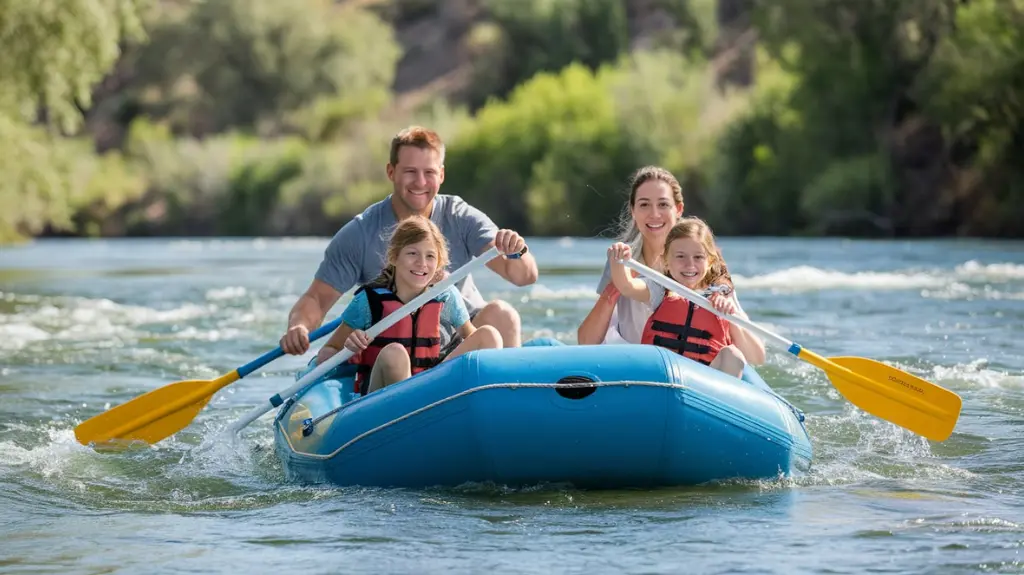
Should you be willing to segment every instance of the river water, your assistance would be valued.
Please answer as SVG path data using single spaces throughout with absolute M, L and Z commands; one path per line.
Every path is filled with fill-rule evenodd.
M 823 355 L 857 355 L 891 362 L 962 395 L 965 407 L 953 437 L 934 444 L 851 407 L 819 371 L 774 348 L 761 372 L 772 386 L 805 412 L 816 456 L 810 471 L 795 478 L 645 491 L 583 491 L 559 484 L 512 490 L 498 485 L 471 485 L 453 489 L 399 490 L 296 485 L 285 481 L 273 449 L 269 414 L 249 427 L 235 444 L 217 432 L 274 393 L 287 387 L 307 358 L 286 357 L 220 392 L 188 429 L 154 447 L 119 454 L 97 453 L 75 442 L 75 424 L 146 391 L 182 379 L 218 377 L 275 346 L 290 307 L 309 282 L 327 242 L 320 239 L 41 241 L 0 251 L 0 573 L 342 572 L 347 573 L 932 573 L 1024 573 L 1024 243 L 961 241 L 917 242 L 723 238 L 721 244 L 751 318 Z M 488 298 L 506 298 L 521 309 L 526 337 L 552 336 L 574 344 L 576 326 L 591 305 L 608 241 L 587 239 L 539 239 L 529 242 L 542 268 L 539 284 L 519 290 L 487 271 L 475 278 Z

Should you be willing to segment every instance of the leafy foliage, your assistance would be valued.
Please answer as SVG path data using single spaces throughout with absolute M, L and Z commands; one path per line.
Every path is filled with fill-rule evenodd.
M 705 216 L 721 234 L 1020 235 L 1024 198 L 1024 0 L 861 0 L 778 0 L 770 3 L 741 0 L 482 0 L 460 8 L 419 0 L 41 0 L 34 2 L 0 1 L 0 203 L 0 242 L 38 234 L 327 234 L 390 189 L 384 173 L 389 138 L 401 127 L 418 122 L 439 130 L 449 146 L 445 192 L 461 194 L 504 224 L 534 234 L 597 234 L 606 230 L 620 212 L 629 173 L 643 164 L 658 163 L 673 171 L 684 185 L 687 212 Z M 450 92 L 451 100 L 393 93 L 403 40 L 413 33 L 417 51 L 452 45 L 455 70 L 436 83 L 469 77 L 469 90 Z M 753 85 L 722 89 L 737 30 L 747 23 L 757 43 Z
M 0 0 L 0 118 L 0 205 L 6 206 L 0 218 L 0 242 L 14 240 L 25 234 L 37 233 L 50 226 L 73 229 L 72 217 L 78 209 L 104 197 L 130 196 L 121 177 L 115 177 L 109 190 L 95 180 L 113 172 L 123 175 L 124 169 L 112 166 L 118 160 L 75 153 L 84 143 L 56 139 L 56 131 L 72 132 L 82 123 L 80 108 L 90 106 L 92 85 L 101 79 L 118 57 L 120 42 L 142 37 L 139 17 L 144 0 L 42 0 L 36 1 Z

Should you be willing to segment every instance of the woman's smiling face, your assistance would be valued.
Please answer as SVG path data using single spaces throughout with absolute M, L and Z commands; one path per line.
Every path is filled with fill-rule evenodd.
M 661 246 L 668 232 L 677 221 L 682 212 L 682 206 L 675 203 L 672 188 L 664 181 L 654 179 L 646 181 L 637 188 L 633 205 L 631 209 L 633 218 L 645 242 L 649 242 L 653 245 Z

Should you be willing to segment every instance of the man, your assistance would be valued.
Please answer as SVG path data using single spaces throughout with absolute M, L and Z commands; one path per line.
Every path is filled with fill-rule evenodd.
M 356 285 L 366 283 L 377 277 L 384 265 L 388 235 L 399 220 L 418 214 L 431 219 L 441 230 L 449 245 L 452 271 L 496 245 L 502 254 L 521 253 L 518 259 L 494 258 L 486 266 L 517 287 L 533 284 L 538 276 L 537 266 L 522 237 L 512 230 L 499 229 L 486 215 L 456 196 L 437 194 L 444 179 L 444 144 L 435 132 L 418 126 L 413 126 L 399 132 L 392 140 L 387 175 L 393 186 L 393 194 L 369 207 L 341 228 L 330 242 L 312 283 L 290 311 L 287 331 L 280 340 L 281 347 L 288 354 L 301 355 L 310 348 L 309 332 L 321 324 L 328 311 L 346 291 Z M 485 302 L 470 276 L 457 283 L 476 326 L 491 325 L 501 333 L 505 347 L 518 347 L 521 343 L 520 316 L 512 306 L 501 300 Z M 456 334 L 442 330 L 442 344 L 449 351 L 459 343 Z

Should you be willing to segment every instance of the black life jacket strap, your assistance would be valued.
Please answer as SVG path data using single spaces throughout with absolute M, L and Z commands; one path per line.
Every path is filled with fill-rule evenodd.
M 652 342 L 656 345 L 670 349 L 682 355 L 688 352 L 700 355 L 708 353 L 712 350 L 709 345 L 690 340 L 700 340 L 709 341 L 712 336 L 711 332 L 693 327 L 692 322 L 696 307 L 693 302 L 689 302 L 685 321 L 682 325 L 656 320 L 652 322 L 652 330 L 675 335 L 675 337 L 668 337 L 656 334 Z M 696 360 L 706 365 L 711 363 L 703 360 Z

